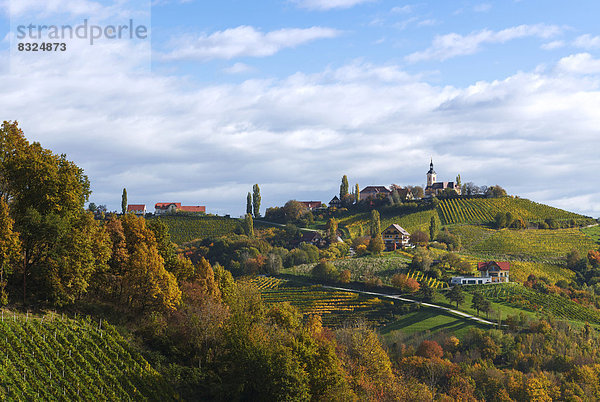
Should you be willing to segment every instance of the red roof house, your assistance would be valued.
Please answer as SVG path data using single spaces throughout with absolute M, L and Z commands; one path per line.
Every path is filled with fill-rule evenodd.
M 146 206 L 145 204 L 128 204 L 127 208 L 127 212 L 133 212 L 137 215 L 139 215 L 143 216 L 147 213 Z
M 478 270 L 481 276 L 489 277 L 492 278 L 492 282 L 508 282 L 509 280 L 510 262 L 501 262 L 489 261 L 487 262 L 478 262 Z

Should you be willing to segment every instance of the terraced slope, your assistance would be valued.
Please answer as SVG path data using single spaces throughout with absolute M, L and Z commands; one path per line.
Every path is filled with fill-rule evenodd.
M 320 314 L 325 325 L 333 327 L 343 325 L 349 321 L 354 322 L 358 320 L 363 320 L 376 325 L 380 325 L 390 322 L 394 317 L 397 308 L 392 301 L 362 295 L 357 293 L 331 290 L 318 286 L 304 286 L 292 284 L 287 281 L 265 277 L 257 277 L 251 280 L 259 287 L 264 301 L 268 304 L 287 302 L 296 307 L 304 314 Z
M 99 330 L 98 325 L 84 320 L 58 319 L 34 319 L 5 313 L 0 324 L 0 400 L 30 401 L 39 400 L 65 400 L 86 401 L 127 400 L 147 400 L 164 401 L 175 400 L 176 396 L 160 374 L 153 369 L 140 355 L 133 351 L 115 329 L 109 326 Z
M 488 223 L 493 221 L 495 216 L 498 212 L 510 212 L 515 218 L 519 217 L 527 221 L 542 221 L 551 217 L 557 221 L 573 219 L 579 221 L 587 218 L 584 216 L 521 198 L 505 197 L 492 199 L 481 198 L 467 199 L 448 199 L 442 200 L 437 208 L 441 221 L 443 225 L 464 223 L 483 224 Z

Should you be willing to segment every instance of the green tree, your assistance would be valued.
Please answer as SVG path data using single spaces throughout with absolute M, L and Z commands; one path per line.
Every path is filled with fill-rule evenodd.
M 148 220 L 148 228 L 153 232 L 159 253 L 164 261 L 165 268 L 170 272 L 174 271 L 178 264 L 176 248 L 175 244 L 171 242 L 168 225 L 160 218 L 158 219 Z
M 6 290 L 7 283 L 6 276 L 8 274 L 12 274 L 14 267 L 20 258 L 21 244 L 18 237 L 18 233 L 13 232 L 14 221 L 9 217 L 9 208 L 5 201 L 0 198 L 0 306 L 8 304 L 8 294 Z
M 360 200 L 360 190 L 359 185 L 357 182 L 355 185 L 355 203 L 358 203 Z
M 340 186 L 340 200 L 342 200 L 348 195 L 349 191 L 349 186 L 348 179 L 346 175 L 344 175 Z
M 247 199 L 246 212 L 247 214 L 251 214 L 253 213 L 252 204 L 252 196 L 250 192 L 248 192 L 247 195 Z
M 332 280 L 337 279 L 338 275 L 337 269 L 331 262 L 323 260 L 316 265 L 311 271 L 311 275 L 317 279 L 322 280 Z
M 480 291 L 477 291 L 473 294 L 471 307 L 473 308 L 477 311 L 477 315 L 479 315 L 479 312 L 484 309 L 481 308 L 484 307 L 486 301 L 487 301 L 483 295 Z
M 425 302 L 432 302 L 435 296 L 435 289 L 428 285 L 426 280 L 424 281 L 420 288 L 419 293 L 418 291 L 418 296 L 421 300 Z
M 506 214 L 502 212 L 498 212 L 495 216 L 494 220 L 495 222 L 495 226 L 498 230 L 507 226 L 507 219 Z
M 436 237 L 438 233 L 438 227 L 437 222 L 435 218 L 436 217 L 432 215 L 430 220 L 429 231 L 429 238 L 433 241 Z
M 376 210 L 372 210 L 371 213 L 370 232 L 370 236 L 373 238 L 382 236 L 381 235 L 380 213 Z
M 246 235 L 250 237 L 254 237 L 254 228 L 253 219 L 251 214 L 246 214 L 244 221 L 244 231 Z
M 126 188 L 123 188 L 122 195 L 122 200 L 121 204 L 122 210 L 122 214 L 126 214 L 127 212 L 128 201 L 127 198 L 127 192 Z
M 254 217 L 256 218 L 260 217 L 260 210 L 261 198 L 260 189 L 258 184 L 253 185 L 253 193 L 252 197 L 253 203 L 253 209 Z
M 456 178 L 455 188 L 457 188 L 461 189 L 462 187 L 461 177 L 459 173 Z
M 444 296 L 450 301 L 456 303 L 456 308 L 458 308 L 460 303 L 461 304 L 465 301 L 465 296 L 461 286 L 460 285 L 456 285 Z

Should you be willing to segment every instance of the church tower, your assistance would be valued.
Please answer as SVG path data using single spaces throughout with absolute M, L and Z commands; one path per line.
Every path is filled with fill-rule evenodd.
M 429 187 L 433 185 L 436 181 L 436 173 L 434 170 L 432 159 L 431 158 L 430 168 L 428 172 L 427 173 L 427 187 Z

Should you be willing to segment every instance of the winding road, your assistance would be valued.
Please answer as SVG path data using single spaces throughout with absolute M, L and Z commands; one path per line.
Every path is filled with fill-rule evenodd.
M 419 304 L 425 306 L 445 311 L 458 316 L 475 321 L 479 323 L 497 326 L 498 324 L 494 322 L 454 309 L 430 303 L 422 302 L 416 300 L 404 298 L 397 295 L 392 295 L 381 293 L 344 288 L 330 286 L 324 285 L 320 285 L 326 288 L 340 291 L 344 291 L 369 295 L 380 297 L 388 298 L 401 301 Z

